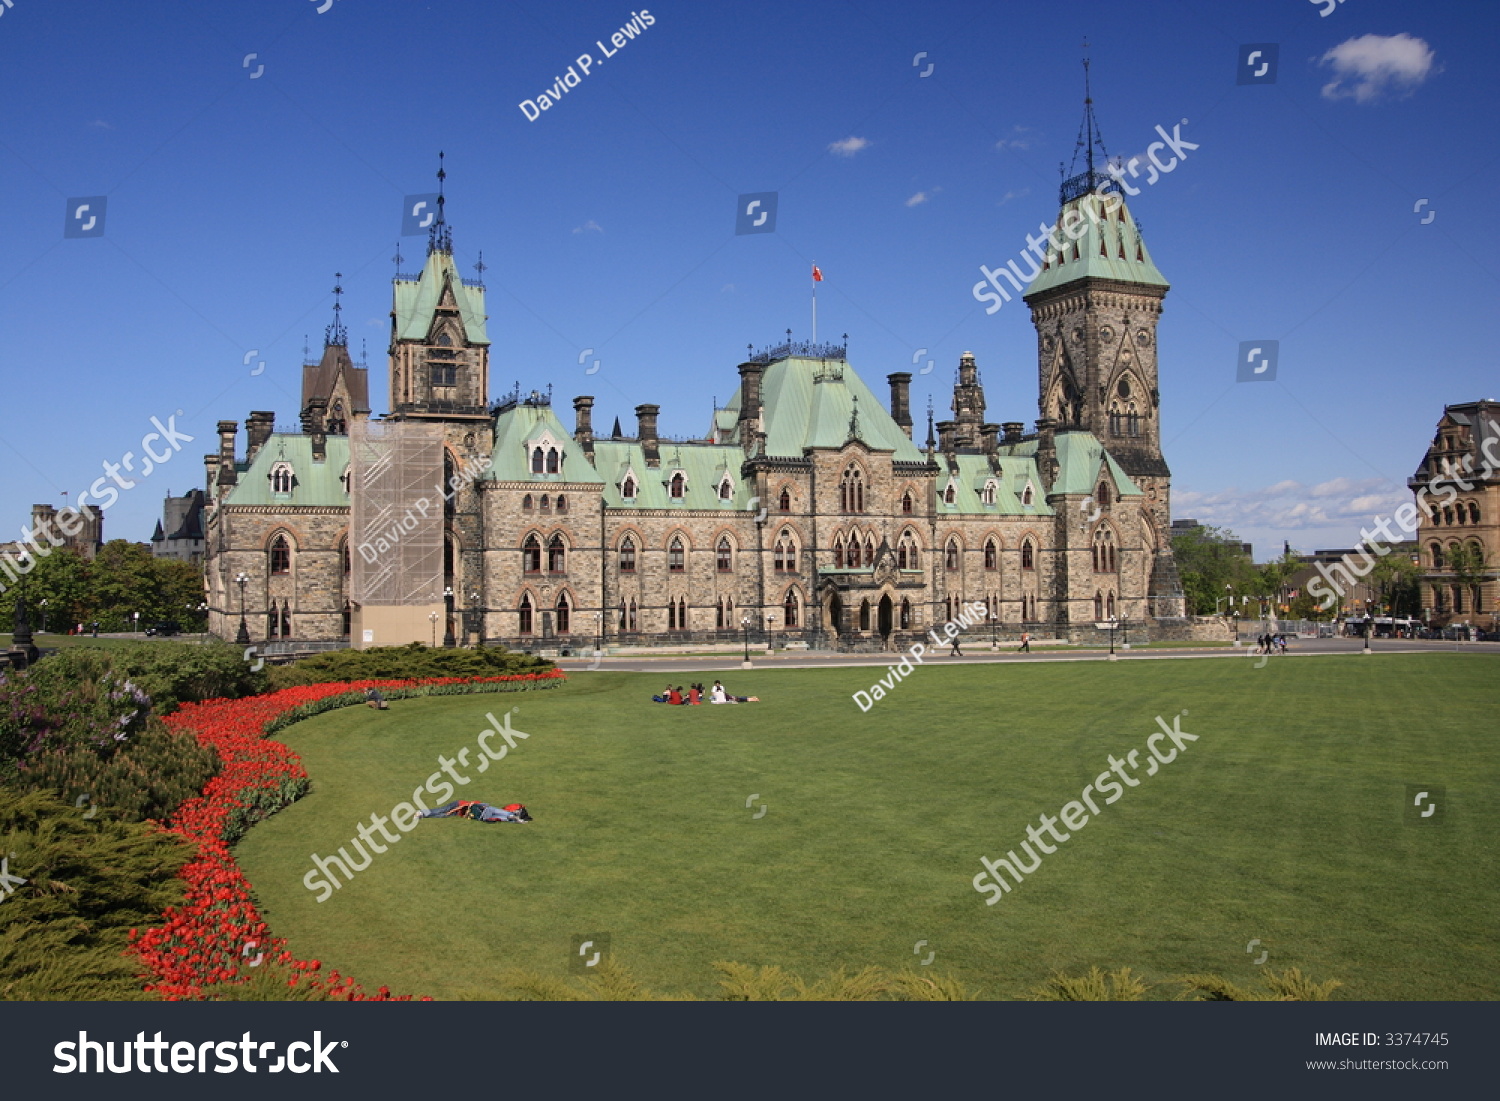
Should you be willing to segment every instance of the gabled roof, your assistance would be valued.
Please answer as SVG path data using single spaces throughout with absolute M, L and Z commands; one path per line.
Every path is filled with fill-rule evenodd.
M 1092 495 L 1097 488 L 1102 470 L 1107 470 L 1113 482 L 1116 494 L 1120 496 L 1141 496 L 1142 492 L 1094 436 L 1086 432 L 1060 432 L 1054 437 L 1059 470 L 1050 492 Z
M 354 366 L 345 345 L 327 344 L 319 364 L 303 366 L 302 409 L 306 410 L 311 399 L 320 397 L 331 401 L 339 376 L 343 376 L 352 407 L 346 414 L 370 413 L 368 393 L 368 369 Z
M 601 484 L 603 480 L 554 413 L 550 404 L 521 402 L 499 413 L 496 419 L 495 442 L 491 464 L 482 477 L 487 480 L 528 481 L 539 483 L 576 483 Z M 544 434 L 550 435 L 561 454 L 560 474 L 532 474 L 529 460 L 529 443 Z
M 349 464 L 350 454 L 348 436 L 326 436 L 326 460 L 320 463 L 313 460 L 311 435 L 278 433 L 272 435 L 260 449 L 251 463 L 237 462 L 238 482 L 224 499 L 224 504 L 258 506 L 272 505 L 346 507 L 350 499 L 344 490 L 342 476 Z M 290 464 L 294 474 L 293 488 L 290 494 L 272 493 L 270 474 L 273 467 L 282 460 Z
M 394 336 L 396 340 L 426 340 L 429 334 L 434 316 L 446 287 L 450 287 L 464 327 L 466 340 L 471 344 L 488 345 L 483 287 L 465 285 L 456 268 L 451 254 L 439 249 L 429 253 L 423 270 L 415 281 L 399 278 L 393 281 Z
M 844 361 L 791 357 L 775 361 L 766 367 L 761 384 L 763 418 L 766 430 L 766 455 L 802 458 L 806 447 L 840 448 L 849 440 L 851 419 L 857 401 L 859 438 L 873 450 L 893 451 L 896 461 L 922 462 L 926 459 L 852 367 Z M 725 409 L 738 416 L 741 398 L 738 390 Z
M 1048 244 L 1043 269 L 1030 284 L 1022 298 L 1027 301 L 1043 292 L 1086 278 L 1098 278 L 1157 286 L 1165 290 L 1169 285 L 1152 260 L 1133 217 L 1119 193 L 1108 193 L 1108 200 L 1091 190 L 1064 204 L 1053 237 L 1064 246 L 1060 253 Z M 1068 239 L 1067 226 L 1085 226 L 1081 236 L 1074 243 Z M 1022 262 L 1028 268 L 1035 265 L 1034 254 Z

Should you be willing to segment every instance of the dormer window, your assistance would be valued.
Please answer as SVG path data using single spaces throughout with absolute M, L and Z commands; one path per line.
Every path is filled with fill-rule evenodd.
M 271 488 L 273 493 L 288 494 L 292 492 L 294 480 L 294 474 L 292 466 L 286 462 L 282 461 L 274 464 L 270 473 Z
M 956 500 L 956 487 L 951 480 L 945 488 L 943 496 L 944 503 L 948 505 L 953 505 Z
M 555 448 L 548 448 L 546 455 L 546 473 L 551 474 L 555 474 L 559 473 L 560 467 L 560 459 L 558 450 Z
M 731 480 L 726 476 L 719 485 L 718 492 L 720 500 L 726 502 L 731 499 L 733 491 L 733 486 Z
M 682 471 L 678 470 L 672 476 L 669 485 L 669 495 L 674 500 L 682 500 L 685 492 L 685 477 Z
M 524 446 L 529 463 L 530 474 L 536 475 L 560 473 L 563 457 L 563 447 L 561 442 L 553 437 L 549 431 L 543 430 L 540 436 L 527 441 Z
M 985 482 L 982 492 L 982 501 L 985 506 L 994 506 L 996 503 L 997 485 L 994 479 L 990 479 Z
M 1026 506 L 1031 506 L 1034 501 L 1034 491 L 1032 486 L 1028 483 L 1023 491 L 1021 499 L 1022 504 Z
M 621 497 L 626 500 L 633 500 L 637 495 L 637 482 L 633 474 L 627 474 L 622 482 L 620 486 Z
M 347 495 L 350 493 L 352 470 L 350 466 L 346 466 L 341 474 L 340 479 L 344 494 Z
M 538 447 L 532 450 L 531 459 L 531 473 L 535 474 L 539 474 L 543 473 L 544 458 L 544 452 L 542 448 Z

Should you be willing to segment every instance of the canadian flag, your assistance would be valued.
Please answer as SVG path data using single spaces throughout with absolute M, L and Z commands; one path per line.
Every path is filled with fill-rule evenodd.
M 820 270 L 815 263 L 812 268 L 812 280 L 815 282 L 819 282 L 823 281 L 823 276 Z

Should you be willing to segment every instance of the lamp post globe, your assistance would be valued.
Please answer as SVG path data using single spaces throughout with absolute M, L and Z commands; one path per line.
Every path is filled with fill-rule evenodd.
M 239 625 L 236 637 L 236 644 L 246 645 L 251 642 L 245 615 L 245 588 L 250 579 L 246 573 L 241 572 L 233 579 L 239 588 L 240 598 L 240 610 Z

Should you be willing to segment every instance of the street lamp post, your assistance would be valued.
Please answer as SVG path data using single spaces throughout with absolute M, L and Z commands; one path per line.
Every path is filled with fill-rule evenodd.
M 134 633 L 139 633 L 139 624 L 140 614 L 138 610 L 132 614 L 133 622 L 133 629 Z
M 596 626 L 595 643 L 594 649 L 596 658 L 602 656 L 602 622 L 603 614 L 601 610 L 595 613 Z
M 1109 660 L 1113 661 L 1117 659 L 1114 646 L 1115 636 L 1115 632 L 1117 624 L 1117 616 L 1111 615 L 1109 619 L 1109 627 L 1110 643 Z
M 772 632 L 774 619 L 774 613 L 766 613 L 766 651 L 769 656 L 774 653 Z
M 437 632 L 436 628 L 439 615 L 435 610 L 429 613 L 429 619 L 431 626 L 432 647 L 436 649 L 437 643 Z
M 751 668 L 752 666 L 748 651 L 748 628 L 750 621 L 749 615 L 742 616 L 742 626 L 744 642 L 744 654 L 742 664 L 742 668 Z
M 245 616 L 245 588 L 249 581 L 247 573 L 242 572 L 234 579 L 240 590 L 240 619 L 235 643 L 243 645 L 251 643 Z
M 1372 607 L 1369 601 L 1366 601 L 1365 608 L 1365 617 L 1363 645 L 1362 653 L 1367 654 L 1372 653 L 1371 642 L 1371 636 L 1373 632 L 1373 614 Z
M 453 630 L 454 592 L 450 585 L 444 589 L 445 612 L 445 620 L 444 647 L 451 648 L 456 646 L 456 640 Z
M 39 603 L 41 622 L 40 630 L 43 634 L 47 633 L 47 610 L 48 602 L 46 598 L 42 598 Z

